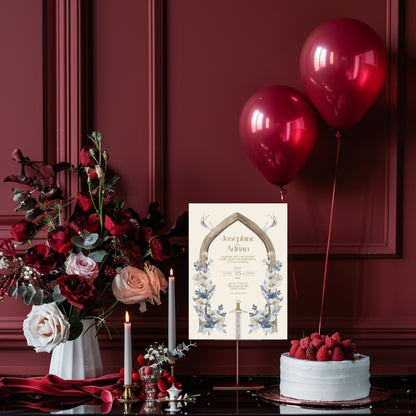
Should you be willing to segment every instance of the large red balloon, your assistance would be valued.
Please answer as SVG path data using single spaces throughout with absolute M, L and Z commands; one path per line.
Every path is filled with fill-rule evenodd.
M 245 104 L 240 114 L 239 127 L 240 138 L 244 148 L 251 161 L 267 180 L 276 185 L 282 186 L 290 182 L 298 173 L 308 158 L 315 144 L 318 126 L 316 113 L 306 97 L 294 89 L 286 86 L 269 86 L 254 93 Z
M 302 83 L 307 95 L 320 115 L 328 125 L 338 129 L 345 129 L 354 126 L 364 115 L 375 101 L 384 85 L 387 71 L 387 56 L 386 49 L 382 41 L 375 31 L 365 23 L 351 18 L 338 18 L 326 22 L 317 27 L 308 37 L 303 46 L 300 57 L 300 71 Z

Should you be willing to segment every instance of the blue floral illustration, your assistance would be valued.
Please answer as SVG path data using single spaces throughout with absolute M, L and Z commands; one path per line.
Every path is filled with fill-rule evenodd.
M 262 330 L 265 334 L 277 332 L 277 317 L 282 305 L 283 297 L 279 288 L 280 283 L 283 281 L 283 277 L 279 273 L 283 264 L 278 261 L 273 265 L 271 261 L 272 253 L 268 253 L 268 259 L 263 261 L 266 266 L 266 279 L 260 287 L 261 291 L 266 302 L 263 308 L 259 309 L 256 304 L 252 306 L 252 310 L 249 314 L 250 318 L 250 333 L 255 331 Z
M 215 291 L 215 286 L 210 279 L 209 267 L 212 263 L 212 260 L 208 260 L 208 253 L 202 253 L 205 257 L 205 267 L 198 261 L 194 262 L 194 267 L 197 272 L 197 274 L 193 276 L 193 280 L 197 288 L 194 293 L 193 301 L 196 303 L 194 307 L 199 319 L 199 328 L 198 332 L 211 334 L 215 328 L 221 332 L 226 333 L 226 326 L 225 322 L 226 312 L 223 311 L 223 306 L 219 305 L 216 310 L 212 309 L 211 300 Z

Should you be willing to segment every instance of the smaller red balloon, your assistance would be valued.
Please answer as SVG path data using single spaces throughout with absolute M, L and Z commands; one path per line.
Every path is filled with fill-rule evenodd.
M 239 131 L 242 144 L 247 154 L 254 165 L 268 181 L 275 185 L 283 186 L 290 182 L 298 173 L 310 155 L 315 145 L 318 126 L 316 113 L 307 98 L 299 92 L 291 87 L 275 85 L 267 87 L 258 91 L 251 96 L 245 104 L 241 112 L 239 122 Z
M 358 20 L 350 18 L 339 18 L 325 22 L 312 31 L 303 45 L 300 57 L 300 73 L 303 86 L 308 97 L 324 121 L 330 126 L 337 129 L 344 129 L 352 127 L 360 120 L 373 104 L 384 86 L 387 72 L 387 53 L 384 43 L 375 31 L 367 24 Z

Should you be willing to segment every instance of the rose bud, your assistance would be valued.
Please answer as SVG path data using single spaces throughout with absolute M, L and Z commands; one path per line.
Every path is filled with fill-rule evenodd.
M 152 372 L 152 368 L 150 366 L 146 366 L 144 370 L 145 375 L 150 375 Z
M 175 377 L 171 375 L 170 375 L 166 378 L 166 382 L 171 385 L 172 384 L 175 382 Z
M 162 379 L 160 379 L 157 384 L 158 387 L 161 392 L 165 392 L 167 391 L 167 387 L 165 383 Z
M 143 355 L 141 353 L 137 358 L 137 362 L 140 367 L 145 365 L 146 363 L 146 361 Z
M 139 381 L 140 379 L 140 374 L 137 372 L 133 372 L 132 375 L 132 379 L 135 381 Z

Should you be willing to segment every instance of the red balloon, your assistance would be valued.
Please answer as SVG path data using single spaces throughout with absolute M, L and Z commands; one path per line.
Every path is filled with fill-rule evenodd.
M 244 148 L 251 161 L 267 180 L 273 184 L 282 186 L 290 182 L 298 173 L 308 158 L 315 144 L 318 126 L 316 113 L 306 97 L 294 89 L 286 86 L 269 86 L 254 93 L 245 104 L 240 114 L 239 125 L 240 138 Z
M 326 22 L 317 27 L 308 37 L 303 46 L 300 57 L 300 71 L 302 83 L 307 95 L 320 115 L 328 125 L 338 129 L 343 129 L 352 127 L 362 118 L 375 101 L 384 85 L 387 71 L 387 54 L 386 49 L 381 39 L 373 29 L 365 23 L 351 18 L 338 18 Z

